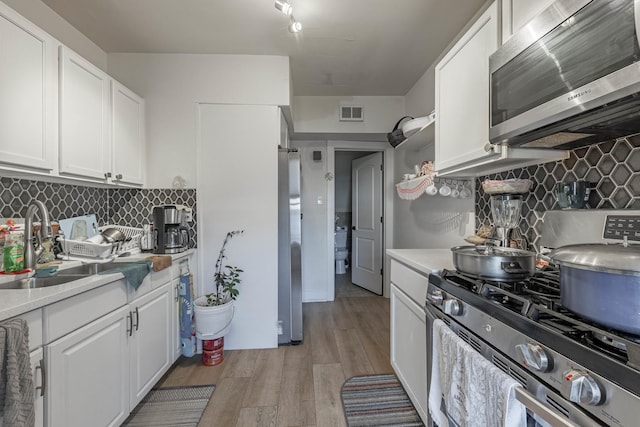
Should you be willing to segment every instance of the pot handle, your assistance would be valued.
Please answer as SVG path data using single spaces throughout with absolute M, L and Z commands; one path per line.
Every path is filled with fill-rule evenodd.
M 504 262 L 502 263 L 501 264 L 501 268 L 507 273 L 511 273 L 515 274 L 522 273 L 529 273 L 529 270 L 527 270 L 523 269 L 521 265 L 517 262 Z

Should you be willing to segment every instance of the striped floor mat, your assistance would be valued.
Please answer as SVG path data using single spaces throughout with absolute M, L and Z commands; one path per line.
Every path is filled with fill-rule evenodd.
M 136 407 L 121 426 L 138 427 L 196 427 L 203 413 L 205 408 L 215 389 L 215 385 L 205 385 L 201 386 L 172 387 L 153 389 L 147 395 Z
M 341 394 L 347 424 L 349 427 L 364 426 L 424 426 L 409 398 L 395 375 L 374 375 L 353 377 L 346 381 L 342 387 Z

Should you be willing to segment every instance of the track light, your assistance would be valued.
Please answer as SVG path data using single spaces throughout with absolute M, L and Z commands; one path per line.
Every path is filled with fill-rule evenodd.
M 284 14 L 289 17 L 290 23 L 288 27 L 289 32 L 296 34 L 302 30 L 302 26 L 300 22 L 296 21 L 292 14 L 293 8 L 291 4 L 286 0 L 275 0 L 275 8 Z
M 275 0 L 275 7 L 284 14 L 291 17 L 293 9 L 291 5 L 285 0 Z
M 301 32 L 302 27 L 301 23 L 294 20 L 293 19 L 288 28 L 290 33 L 298 33 L 300 30 Z

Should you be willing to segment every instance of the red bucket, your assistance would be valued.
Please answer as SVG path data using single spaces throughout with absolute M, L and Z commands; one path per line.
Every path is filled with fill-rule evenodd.
M 224 338 L 223 337 L 212 340 L 203 340 L 203 347 L 202 360 L 204 365 L 209 366 L 215 366 L 223 362 L 224 358 L 223 350 L 224 342 Z

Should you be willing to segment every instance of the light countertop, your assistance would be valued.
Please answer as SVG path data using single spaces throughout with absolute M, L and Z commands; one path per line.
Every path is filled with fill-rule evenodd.
M 122 276 L 122 272 L 108 275 L 94 275 L 67 283 L 53 286 L 31 289 L 0 289 L 0 321 L 34 310 L 107 284 L 113 282 L 114 280 L 116 274 Z M 114 262 L 133 262 L 142 260 L 155 254 L 147 253 L 140 253 L 138 254 L 133 254 L 127 257 L 116 258 Z M 171 255 L 173 261 L 176 261 L 195 252 L 195 249 L 191 249 L 184 252 Z M 80 264 L 76 261 L 64 261 L 60 268 L 67 268 Z M 25 275 L 20 275 L 19 279 L 27 276 Z
M 387 249 L 386 253 L 392 258 L 424 274 L 428 274 L 435 270 L 450 269 L 454 269 L 451 250 L 448 248 L 446 249 Z

